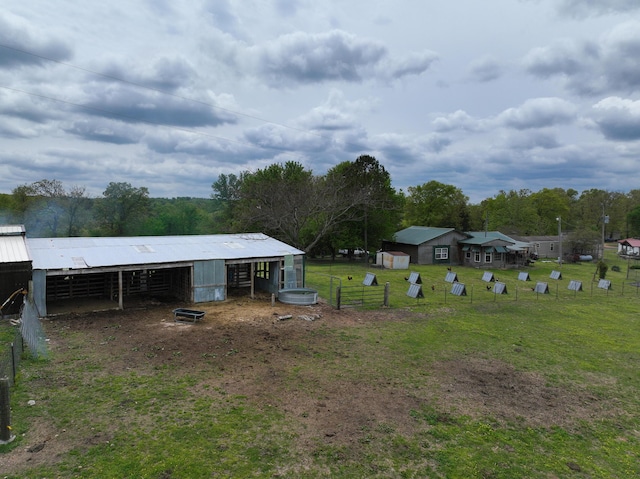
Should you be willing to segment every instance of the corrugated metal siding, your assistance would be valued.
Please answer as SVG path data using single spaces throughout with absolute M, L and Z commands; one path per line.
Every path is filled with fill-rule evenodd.
M 46 297 L 46 271 L 33 271 L 32 276 L 32 281 L 33 287 L 30 293 L 33 294 L 33 300 L 35 304 L 38 311 L 39 315 L 43 316 L 47 316 Z
M 24 235 L 25 233 L 25 229 L 24 225 L 0 225 L 0 236 L 9 235 Z
M 29 253 L 23 236 L 19 235 L 0 235 L 0 263 L 15 263 L 30 262 Z
M 194 262 L 193 277 L 194 302 L 197 303 L 213 301 L 223 301 L 225 298 L 225 260 L 210 260 L 208 261 L 198 261 Z

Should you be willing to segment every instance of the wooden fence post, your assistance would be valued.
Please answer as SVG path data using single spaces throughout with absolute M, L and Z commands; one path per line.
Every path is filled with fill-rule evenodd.
M 9 379 L 8 377 L 0 378 L 0 444 L 5 444 L 11 442 L 16 436 L 11 434 L 10 415 Z
M 389 305 L 389 300 L 390 286 L 390 282 L 386 282 L 385 284 L 384 293 L 384 299 L 383 303 L 385 307 L 388 307 Z
M 341 304 L 341 288 L 339 285 L 336 289 L 336 309 L 339 310 L 340 310 Z

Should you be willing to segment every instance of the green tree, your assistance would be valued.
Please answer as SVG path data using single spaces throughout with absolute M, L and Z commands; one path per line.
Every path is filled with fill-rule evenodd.
M 212 200 L 216 202 L 216 206 L 215 218 L 221 229 L 228 231 L 234 231 L 238 225 L 234 224 L 234 209 L 238 203 L 241 193 L 242 183 L 249 173 L 245 171 L 239 175 L 231 174 L 221 174 L 212 185 L 213 192 L 211 195 Z
M 52 180 L 45 179 L 26 185 L 21 185 L 13 190 L 15 210 L 19 212 L 23 222 L 32 236 L 71 236 L 80 233 L 82 216 L 89 208 L 89 200 L 85 193 L 85 187 L 73 186 L 67 191 L 59 180 Z
M 450 227 L 463 231 L 469 229 L 469 220 L 468 199 L 459 188 L 436 181 L 431 181 L 422 185 L 407 188 L 404 222 L 405 226 L 418 225 L 436 227 Z
M 627 216 L 627 220 L 629 236 L 633 237 L 640 238 L 640 205 L 639 205 L 629 212 Z
M 548 189 L 543 187 L 543 189 L 529 196 L 536 211 L 537 224 L 534 233 L 537 235 L 552 235 L 557 234 L 558 218 L 564 218 L 565 221 L 570 220 L 568 216 L 571 210 L 571 196 L 561 188 Z
M 103 197 L 97 200 L 95 206 L 96 218 L 103 234 L 114 236 L 121 236 L 125 234 L 142 234 L 146 233 L 139 226 L 146 216 L 149 210 L 149 193 L 146 187 L 137 188 L 126 182 L 115 183 L 111 181 L 103 193 Z
M 306 170 L 300 163 L 290 161 L 284 164 L 273 164 L 256 172 L 244 175 L 238 193 L 238 200 L 233 208 L 235 220 L 239 229 L 246 231 L 259 231 L 280 239 L 304 250 L 303 233 L 310 226 L 320 212 L 322 204 L 320 182 L 315 178 L 310 170 Z
M 326 188 L 341 197 L 340 211 L 345 211 L 342 219 L 336 222 L 331 244 L 333 252 L 338 247 L 351 248 L 361 246 L 367 251 L 379 248 L 383 239 L 390 238 L 400 225 L 402 215 L 404 196 L 392 187 L 390 175 L 374 156 L 362 155 L 352 162 L 343 162 L 328 171 Z
M 497 230 L 506 234 L 523 235 L 531 235 L 537 233 L 537 228 L 540 222 L 537 211 L 531 199 L 531 191 L 527 189 L 522 189 L 518 191 L 512 190 L 507 192 L 502 190 L 495 196 L 482 202 L 484 208 L 485 218 L 485 228 L 489 230 Z

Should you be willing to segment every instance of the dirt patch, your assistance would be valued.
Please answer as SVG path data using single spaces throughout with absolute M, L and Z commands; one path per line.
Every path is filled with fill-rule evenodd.
M 461 413 L 475 417 L 487 416 L 506 421 L 521 421 L 530 426 L 569 426 L 579 419 L 587 420 L 603 414 L 602 401 L 589 393 L 572 391 L 548 385 L 544 377 L 537 373 L 516 371 L 512 366 L 499 361 L 474 358 L 454 360 L 434 364 L 434 373 L 443 395 L 441 402 Z
M 519 371 L 499 361 L 469 357 L 435 363 L 429 375 L 424 377 L 424 387 L 409 390 L 400 382 L 386 381 L 381 377 L 366 377 L 353 381 L 353 376 L 341 375 L 342 360 L 354 354 L 347 332 L 389 321 L 403 321 L 415 315 L 404 310 L 361 311 L 355 310 L 336 311 L 326 304 L 307 306 L 272 304 L 268 298 L 249 299 L 244 298 L 197 306 L 206 314 L 199 323 L 175 322 L 172 310 L 182 305 L 152 302 L 122 311 L 71 314 L 44 321 L 52 350 L 62 351 L 72 346 L 68 343 L 80 333 L 81 343 L 73 344 L 73 348 L 86 348 L 87 354 L 100 354 L 103 375 L 133 370 L 141 374 L 152 374 L 157 368 L 170 365 L 179 374 L 195 373 L 205 367 L 215 372 L 194 387 L 194 394 L 231 394 L 244 396 L 257 408 L 278 408 L 294 426 L 301 448 L 311 447 L 319 442 L 345 444 L 361 441 L 367 431 L 383 430 L 412 435 L 421 425 L 409 413 L 428 404 L 445 413 L 475 417 L 487 416 L 506 421 L 520 421 L 533 426 L 565 425 L 601 413 L 601 406 L 595 397 L 548 386 L 541 375 Z M 55 431 L 44 417 L 28 432 L 26 444 L 1 457 L 4 470 L 10 472 L 26 465 L 55 462 L 60 454 L 81 446 L 63 431 Z M 109 437 L 80 438 L 85 446 L 93 440 L 104 443 Z M 302 366 L 317 363 L 317 370 Z

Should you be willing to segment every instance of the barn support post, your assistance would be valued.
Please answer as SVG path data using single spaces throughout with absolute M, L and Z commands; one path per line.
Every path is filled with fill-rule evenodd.
M 251 284 L 251 293 L 250 295 L 251 299 L 255 299 L 255 262 L 252 261 L 250 264 L 250 274 L 251 280 L 250 278 Z
M 6 444 L 14 440 L 16 436 L 11 434 L 10 409 L 9 380 L 6 376 L 0 379 L 0 444 Z
M 119 301 L 119 305 L 118 306 L 120 310 L 123 310 L 123 277 L 122 270 L 118 270 L 118 289 L 119 293 L 118 297 Z

